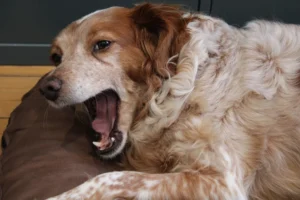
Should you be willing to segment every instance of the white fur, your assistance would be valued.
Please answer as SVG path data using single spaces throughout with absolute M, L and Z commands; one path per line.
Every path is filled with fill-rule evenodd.
M 242 30 L 230 26 L 221 20 L 204 15 L 193 15 L 199 18 L 186 25 L 191 37 L 183 47 L 178 55 L 177 74 L 164 81 L 162 86 L 149 101 L 149 111 L 146 117 L 136 122 L 132 128 L 122 128 L 132 145 L 130 151 L 126 152 L 129 164 L 137 170 L 150 172 L 151 173 L 129 172 L 115 172 L 100 175 L 92 180 L 92 184 L 106 198 L 115 198 L 121 195 L 127 198 L 144 199 L 170 199 L 175 194 L 187 199 L 214 199 L 235 200 L 260 199 L 264 198 L 275 199 L 300 198 L 300 147 L 300 90 L 298 81 L 300 69 L 300 26 L 260 21 L 251 22 Z M 103 65 L 87 59 L 82 50 L 75 63 L 74 79 L 69 90 L 69 99 L 65 99 L 68 104 L 80 102 L 109 87 L 113 87 L 121 94 L 121 98 L 130 99 L 128 94 L 122 93 L 125 89 L 121 82 L 107 79 L 108 73 L 102 69 Z M 95 66 L 90 77 L 80 80 L 86 69 L 80 69 L 78 63 L 82 66 Z M 89 196 L 84 194 L 86 187 L 79 185 L 80 193 L 76 188 L 69 193 L 83 195 L 87 200 Z M 117 56 L 108 57 L 108 62 L 120 67 Z M 117 68 L 108 70 L 120 77 L 125 73 Z M 163 167 L 168 158 L 175 163 L 168 166 L 165 172 Z M 115 184 L 121 186 L 111 192 L 110 186 Z M 182 193 L 182 186 L 190 193 Z M 120 147 L 115 153 L 122 152 Z M 169 61 L 172 65 L 172 57 Z M 192 187 L 186 187 L 192 183 Z M 62 199 L 61 196 L 54 199 Z

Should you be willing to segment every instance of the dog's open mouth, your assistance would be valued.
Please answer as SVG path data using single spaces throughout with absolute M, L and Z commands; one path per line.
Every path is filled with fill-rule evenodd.
M 93 143 L 97 148 L 98 152 L 96 153 L 104 154 L 114 150 L 121 143 L 122 139 L 122 135 L 120 131 L 118 131 L 118 110 L 120 102 L 119 97 L 115 91 L 111 90 L 106 90 L 93 97 L 89 99 L 84 102 L 87 108 L 92 121 L 91 122 L 92 127 L 95 132 L 100 135 L 100 141 L 94 141 Z

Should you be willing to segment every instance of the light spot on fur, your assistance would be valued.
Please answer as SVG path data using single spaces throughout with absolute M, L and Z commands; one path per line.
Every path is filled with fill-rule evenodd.
M 144 183 L 146 188 L 152 188 L 158 185 L 159 183 L 159 181 L 153 180 L 145 180 Z
M 98 10 L 96 11 L 95 11 L 87 15 L 76 21 L 77 24 L 80 24 L 84 21 L 88 19 L 94 15 L 99 13 L 104 11 L 102 10 Z

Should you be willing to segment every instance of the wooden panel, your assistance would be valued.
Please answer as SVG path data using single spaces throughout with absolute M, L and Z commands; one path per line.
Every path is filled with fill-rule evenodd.
M 12 111 L 18 106 L 23 95 L 30 90 L 43 75 L 54 68 L 50 66 L 0 66 L 0 139 L 2 136 L 3 132 L 7 125 L 8 119 Z M 1 155 L 1 148 L 0 153 Z
M 249 1 L 245 0 L 215 0 L 217 1 L 212 1 L 213 3 L 212 11 L 211 15 L 219 17 L 223 19 L 228 23 L 234 25 L 240 26 L 244 26 L 246 22 L 251 20 L 260 19 L 274 20 L 287 23 L 291 23 L 300 24 L 300 11 L 299 13 L 300 1 L 298 0 L 290 0 L 286 1 L 282 0 L 253 0 Z
M 49 66 L 0 66 L 0 101 L 19 101 L 25 93 L 29 91 L 35 84 L 39 79 L 42 76 L 46 73 L 53 69 L 53 67 Z
M 8 66 L 0 66 L 0 118 L 5 118 L 10 116 L 10 114 L 17 105 L 19 105 L 22 96 L 32 88 L 40 78 L 43 75 L 52 69 L 52 67 L 34 67 L 26 66 L 28 67 Z
M 0 118 L 8 118 L 13 110 L 14 110 L 15 107 L 20 104 L 20 101 L 0 101 Z
M 17 101 L 21 100 L 21 99 L 25 93 L 26 93 L 31 89 L 29 88 L 25 88 L 23 89 L 0 89 L 0 102 L 3 101 Z
M 40 78 L 41 77 L 0 77 L 0 89 L 28 89 L 33 87 Z M 3 95 L 2 93 L 1 95 Z
M 39 77 L 45 74 L 54 68 L 50 66 L 0 66 L 0 76 L 32 76 Z
M 0 119 L 0 138 L 1 138 L 5 128 L 6 128 L 8 121 L 8 119 Z

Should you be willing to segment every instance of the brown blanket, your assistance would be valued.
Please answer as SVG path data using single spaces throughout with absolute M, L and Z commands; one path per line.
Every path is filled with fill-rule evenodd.
M 7 146 L 2 153 L 0 166 L 1 170 L 0 184 L 1 200 L 41 200 L 59 194 L 72 188 L 92 177 L 103 172 L 112 171 L 117 169 L 115 162 L 102 162 L 94 156 L 89 138 L 89 128 L 76 117 L 75 109 L 71 107 L 59 110 L 49 107 L 45 100 L 40 94 L 38 90 L 38 84 L 33 89 L 24 96 L 20 105 L 15 109 L 11 115 L 9 124 L 4 134 L 2 145 Z

